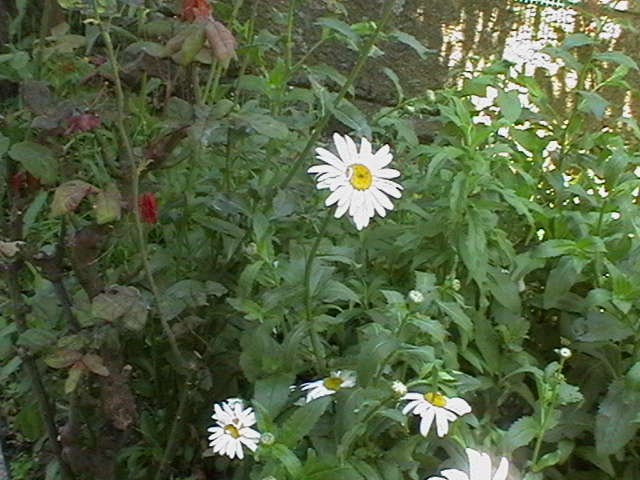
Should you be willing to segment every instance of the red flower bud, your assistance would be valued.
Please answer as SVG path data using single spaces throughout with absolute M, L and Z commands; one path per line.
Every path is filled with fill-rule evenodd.
M 138 204 L 140 216 L 143 221 L 152 225 L 156 224 L 158 219 L 158 215 L 157 204 L 155 194 L 151 192 L 148 192 L 143 194 L 139 197 Z
M 211 14 L 211 8 L 207 0 L 183 0 L 182 9 L 181 15 L 184 20 L 188 21 L 192 21 L 198 19 L 207 19 Z

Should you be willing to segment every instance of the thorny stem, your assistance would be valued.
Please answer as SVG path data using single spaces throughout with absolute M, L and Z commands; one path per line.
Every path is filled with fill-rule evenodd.
M 148 257 L 147 245 L 138 207 L 139 187 L 139 178 L 140 172 L 125 125 L 125 98 L 119 74 L 119 68 L 110 34 L 102 22 L 99 22 L 100 30 L 106 46 L 109 59 L 113 70 L 117 101 L 118 113 L 116 121 L 121 138 L 124 145 L 130 166 L 131 183 L 132 208 L 134 215 L 134 221 L 138 244 L 146 276 L 159 313 L 159 316 L 163 330 L 169 342 L 173 354 L 178 365 L 181 369 L 185 367 L 185 361 L 178 347 L 176 339 L 163 310 L 161 300 L 151 269 Z
M 322 349 L 320 339 L 317 331 L 314 326 L 312 318 L 311 297 L 311 275 L 313 266 L 313 262 L 315 258 L 319 244 L 325 232 L 332 214 L 328 211 L 312 246 L 305 265 L 304 280 L 304 293 L 305 313 L 307 325 L 318 370 L 320 372 L 325 371 L 325 362 L 322 353 Z
M 69 467 L 62 457 L 62 448 L 58 438 L 58 432 L 55 423 L 55 411 L 49 399 L 41 376 L 34 359 L 29 352 L 22 354 L 23 363 L 31 380 L 33 389 L 38 402 L 40 411 L 45 425 L 49 441 L 60 464 L 64 477 L 68 479 L 73 479 L 74 477 Z M 22 301 L 19 286 L 19 272 L 23 264 L 21 260 L 18 260 L 9 265 L 8 272 L 8 287 L 13 307 L 15 321 L 19 332 L 23 333 L 27 330 L 25 314 L 26 306 Z
M 187 401 L 191 389 L 190 386 L 191 378 L 193 374 L 193 370 L 190 370 L 189 374 L 185 377 L 183 387 L 180 394 L 179 404 L 174 417 L 169 435 L 169 439 L 166 446 L 159 466 L 154 479 L 157 480 L 162 480 L 165 478 L 169 464 L 174 455 L 177 446 L 179 437 L 179 430 L 183 422 L 188 402 Z

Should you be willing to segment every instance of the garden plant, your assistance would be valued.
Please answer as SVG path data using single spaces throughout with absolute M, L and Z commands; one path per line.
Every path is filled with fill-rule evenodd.
M 577 83 L 561 106 L 552 100 L 548 84 L 500 59 L 479 72 L 452 71 L 442 88 L 408 96 L 397 73 L 386 67 L 377 73 L 395 87 L 393 102 L 374 106 L 359 101 L 358 86 L 366 63 L 401 45 L 419 62 L 438 54 L 394 26 L 395 0 L 374 1 L 370 19 L 350 19 L 340 1 L 326 2 L 327 14 L 315 20 L 309 38 L 301 37 L 295 23 L 310 2 L 251 0 L 17 0 L 11 7 L 8 40 L 0 52 L 0 202 L 0 415 L 7 428 L 3 446 L 14 480 L 206 480 L 574 480 L 640 480 L 640 215 L 640 126 L 615 98 L 639 98 L 627 78 L 639 75 L 635 60 L 598 37 L 604 19 L 594 15 L 594 29 L 570 34 L 545 50 Z M 343 70 L 318 61 L 317 51 L 349 51 L 353 61 Z M 418 119 L 434 126 L 428 135 L 415 130 Z

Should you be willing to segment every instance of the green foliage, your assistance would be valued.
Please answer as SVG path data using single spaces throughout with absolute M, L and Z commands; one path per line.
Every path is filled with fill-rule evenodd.
M 21 97 L 6 100 L 7 112 L 0 126 L 0 159 L 4 168 L 2 242 L 18 242 L 16 255 L 1 255 L 3 278 L 0 320 L 0 380 L 12 425 L 43 465 L 19 457 L 13 463 L 14 478 L 65 478 L 65 461 L 84 478 L 198 478 L 221 475 L 237 479 L 424 479 L 461 460 L 462 446 L 510 457 L 514 479 L 636 478 L 640 400 L 638 190 L 640 128 L 632 117 L 615 117 L 613 93 L 632 89 L 625 79 L 639 68 L 625 53 L 607 50 L 594 36 L 577 33 L 545 49 L 579 80 L 562 110 L 550 102 L 545 85 L 502 62 L 429 94 L 408 98 L 396 72 L 383 70 L 396 88 L 397 104 L 365 112 L 355 95 L 358 69 L 343 73 L 293 49 L 293 14 L 275 16 L 268 29 L 240 2 L 217 2 L 215 14 L 238 38 L 237 61 L 218 59 L 204 23 L 188 23 L 164 4 L 149 12 L 136 2 L 60 2 L 69 21 L 38 37 L 27 34 L 0 54 L 0 78 L 21 86 Z M 348 216 L 324 222 L 326 193 L 319 193 L 306 171 L 317 147 L 329 148 L 332 128 L 390 146 L 404 191 L 392 210 L 357 234 Z M 340 45 L 357 53 L 356 65 L 400 42 L 420 61 L 433 53 L 412 36 L 374 21 L 349 24 L 337 18 L 318 18 L 318 40 L 311 50 Z M 243 462 L 213 455 L 206 438 L 213 402 L 240 396 L 255 410 L 262 442 Z M 464 398 L 473 410 L 450 424 L 448 436 L 419 435 L 419 416 L 404 413 L 398 381 L 411 391 Z M 325 379 L 338 371 L 356 372 L 355 384 L 307 403 L 302 383 Z M 425 139 L 414 130 L 415 119 L 437 124 L 433 138 Z M 139 201 L 143 191 L 158 201 L 156 206 Z

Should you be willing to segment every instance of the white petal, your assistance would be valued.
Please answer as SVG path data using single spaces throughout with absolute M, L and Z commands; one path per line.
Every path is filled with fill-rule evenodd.
M 461 398 L 447 398 L 445 408 L 453 412 L 459 416 L 461 416 L 470 412 L 471 412 L 471 407 L 466 401 Z
M 369 197 L 371 201 L 373 207 L 380 217 L 385 217 L 386 215 L 386 211 L 385 209 L 378 200 L 376 195 L 374 192 L 378 190 L 374 187 L 369 190 Z
M 340 186 L 334 191 L 329 195 L 325 201 L 325 206 L 329 206 L 337 202 L 338 201 L 347 194 L 349 193 L 350 188 L 346 186 Z
M 315 165 L 308 168 L 307 172 L 312 174 L 329 173 L 340 174 L 344 174 L 344 169 L 337 168 L 332 165 Z
M 493 480 L 506 480 L 506 479 L 508 472 L 509 464 L 508 460 L 504 457 L 502 457 L 499 464 L 498 469 L 497 469 L 495 474 Z
M 390 153 L 390 147 L 385 144 L 374 154 L 372 160 L 371 158 L 370 164 L 373 168 L 377 169 L 381 169 L 392 161 L 393 157 Z
M 422 436 L 427 436 L 433 422 L 435 414 L 435 409 L 429 409 L 424 414 L 421 419 L 420 428 L 420 432 Z
M 374 176 L 378 178 L 387 179 L 395 178 L 400 176 L 400 172 L 397 170 L 388 168 L 384 168 L 373 172 Z
M 447 480 L 469 480 L 469 476 L 464 472 L 460 470 L 456 469 L 448 469 L 441 472 L 441 474 L 445 476 Z
M 370 189 L 371 193 L 375 196 L 376 200 L 380 203 L 381 206 L 388 210 L 393 210 L 394 207 L 392 202 L 389 200 L 387 196 L 376 187 L 375 186 Z
M 341 204 L 339 203 L 334 215 L 335 218 L 341 218 L 348 209 L 349 207 L 349 202 L 344 202 Z
M 242 443 L 243 444 L 252 451 L 255 451 L 257 448 L 257 442 L 254 440 L 249 439 L 241 437 L 239 439 Z
M 370 142 L 369 142 L 367 138 L 363 137 L 361 139 L 360 156 L 363 160 L 363 161 L 369 163 L 373 155 L 372 152 L 372 147 Z
M 437 434 L 440 438 L 444 437 L 448 432 L 449 428 L 448 424 L 456 419 L 455 414 L 451 413 L 443 408 L 437 407 L 435 409 L 435 414 Z
M 347 136 L 342 136 L 335 132 L 333 136 L 334 143 L 338 152 L 340 158 L 345 164 L 349 164 L 356 163 L 357 156 L 354 156 L 350 147 L 346 139 L 349 138 L 355 149 L 355 145 L 351 139 Z
M 398 184 L 389 180 L 375 178 L 373 184 L 376 187 L 383 192 L 395 198 L 401 198 L 401 191 L 402 187 Z
M 317 148 L 316 150 L 317 158 L 322 161 L 342 171 L 346 169 L 345 163 L 339 158 L 329 151 L 323 148 Z
M 420 399 L 424 400 L 424 397 L 422 393 L 413 392 L 409 392 L 401 397 L 401 400 L 420 400 Z
M 470 448 L 466 448 L 465 451 L 467 454 L 469 461 L 469 471 L 471 480 L 482 480 L 491 477 L 491 461 L 488 454 L 479 452 Z

